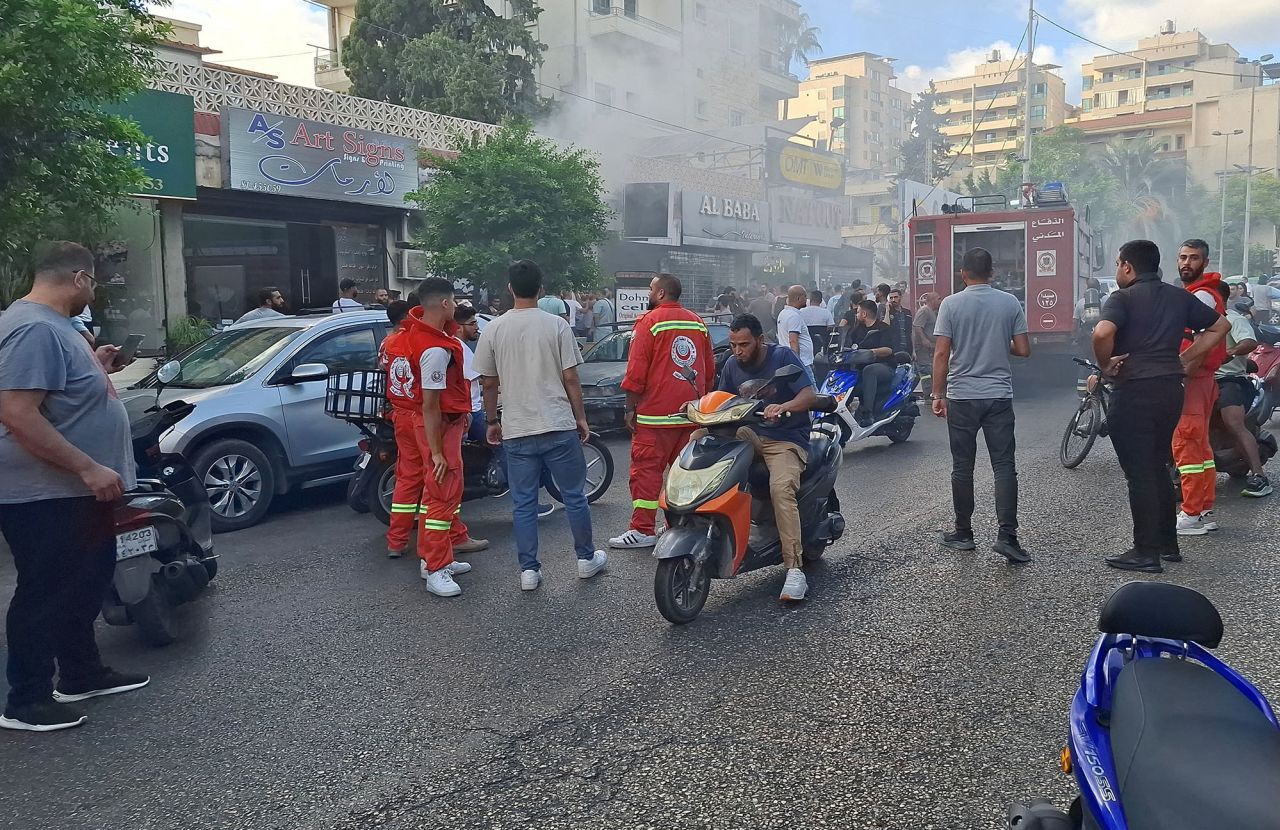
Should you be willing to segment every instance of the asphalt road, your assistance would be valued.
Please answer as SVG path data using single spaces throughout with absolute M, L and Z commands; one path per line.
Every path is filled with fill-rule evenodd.
M 147 650 L 130 630 L 101 628 L 100 641 L 109 664 L 153 673 L 149 689 L 91 703 L 86 727 L 52 735 L 0 733 L 0 821 L 13 828 L 397 828 L 995 828 L 1011 798 L 1044 795 L 1066 804 L 1073 788 L 1057 767 L 1068 703 L 1093 638 L 1098 606 L 1127 576 L 1102 567 L 1100 557 L 1123 547 L 1128 522 L 1119 470 L 1105 439 L 1075 472 L 1057 465 L 1057 444 L 1073 399 L 1068 388 L 1022 395 L 1017 406 L 1023 537 L 1036 561 L 1018 570 L 984 549 L 963 555 L 936 546 L 936 530 L 950 519 L 945 426 L 927 415 L 906 445 L 878 439 L 847 453 L 839 487 L 851 530 L 810 573 L 811 599 L 794 607 L 779 606 L 780 569 L 715 584 L 704 615 L 691 627 L 673 628 L 659 617 L 652 600 L 653 561 L 644 553 L 613 553 L 606 576 L 576 580 L 563 513 L 542 521 L 545 585 L 536 593 L 519 592 L 507 500 L 467 503 L 463 515 L 494 548 L 474 556 L 461 599 L 441 600 L 424 593 L 414 560 L 388 561 L 376 519 L 351 513 L 332 488 L 295 497 L 257 528 L 216 539 L 223 563 L 215 587 L 183 612 L 185 637 L 169 649 Z M 1185 541 L 1186 561 L 1163 576 L 1203 591 L 1219 604 L 1228 625 L 1221 653 L 1272 695 L 1280 695 L 1275 500 L 1245 501 L 1223 487 L 1218 534 Z M 600 542 L 626 527 L 625 444 L 618 442 L 616 483 L 593 511 Z M 979 462 L 979 541 L 994 540 L 989 472 Z M 13 589 L 8 557 L 0 563 L 0 596 Z

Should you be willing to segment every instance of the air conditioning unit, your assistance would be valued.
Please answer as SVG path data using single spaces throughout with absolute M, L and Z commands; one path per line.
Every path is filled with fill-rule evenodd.
M 421 250 L 409 249 L 402 249 L 400 253 L 400 266 L 398 275 L 400 279 L 418 281 L 430 275 L 429 270 L 429 259 L 427 254 Z

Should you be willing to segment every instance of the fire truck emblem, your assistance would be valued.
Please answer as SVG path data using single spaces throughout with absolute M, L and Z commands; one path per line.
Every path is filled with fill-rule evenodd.
M 682 369 L 691 369 L 697 360 L 697 347 L 691 339 L 684 335 L 679 335 L 673 341 L 670 354 L 673 362 Z M 672 373 L 674 378 L 681 379 L 685 376 L 678 370 Z
M 1052 277 L 1057 275 L 1057 252 L 1052 250 L 1037 251 L 1036 262 L 1036 275 L 1039 277 Z
M 935 280 L 935 260 L 932 258 L 918 258 L 916 264 L 916 280 L 918 285 L 934 284 Z
M 391 363 L 389 369 L 390 386 L 389 393 L 391 397 L 402 398 L 413 398 L 416 380 L 413 372 L 411 363 L 405 356 L 397 356 Z
M 1057 304 L 1058 298 L 1056 292 L 1050 289 L 1044 289 L 1037 294 L 1037 303 L 1041 309 L 1051 309 Z

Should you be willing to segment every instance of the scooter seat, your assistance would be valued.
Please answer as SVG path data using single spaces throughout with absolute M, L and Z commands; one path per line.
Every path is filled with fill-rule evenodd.
M 1111 747 L 1116 767 L 1121 802 L 1130 830 L 1202 830 L 1206 828 L 1259 828 L 1276 826 L 1280 783 L 1280 731 L 1228 680 L 1203 665 L 1182 659 L 1139 659 L 1122 669 L 1116 682 L 1111 719 Z

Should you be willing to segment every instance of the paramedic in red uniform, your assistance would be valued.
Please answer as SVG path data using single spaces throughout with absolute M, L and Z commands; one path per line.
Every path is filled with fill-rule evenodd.
M 388 338 L 384 349 L 388 366 L 387 396 L 393 407 L 398 455 L 388 548 L 393 553 L 405 550 L 415 517 L 419 523 L 417 551 L 422 562 L 420 569 L 428 591 L 438 596 L 458 596 L 462 591 L 452 577 L 472 570 L 469 563 L 454 561 L 454 554 L 481 550 L 489 546 L 486 540 L 471 539 L 459 516 L 463 491 L 462 438 L 469 425 L 471 408 L 470 383 L 463 375 L 463 343 L 454 335 L 458 328 L 453 318 L 455 303 L 452 282 L 434 276 L 423 281 L 418 293 L 421 305 L 410 310 L 400 333 Z
M 1207 514 L 1213 510 L 1216 494 L 1216 467 L 1209 437 L 1209 425 L 1218 396 L 1215 373 L 1227 358 L 1225 344 L 1219 344 L 1210 351 L 1201 365 L 1186 377 L 1182 414 L 1173 436 L 1172 452 L 1181 480 L 1183 503 L 1176 524 L 1177 535 L 1203 535 L 1219 527 Z M 1199 239 L 1189 239 L 1179 248 L 1178 263 L 1179 276 L 1188 291 L 1222 316 L 1226 314 L 1224 301 L 1215 287 L 1221 280 L 1220 273 L 1206 272 L 1209 256 L 1208 243 Z M 1184 351 L 1191 346 L 1190 332 L 1181 345 Z
M 679 413 L 686 402 L 699 398 L 714 386 L 715 363 L 709 335 L 701 317 L 680 305 L 681 281 L 669 274 L 658 274 L 650 283 L 648 312 L 636 321 L 622 388 L 626 391 L 625 421 L 632 434 L 630 489 L 633 500 L 633 512 L 629 530 L 608 543 L 614 548 L 647 548 L 656 544 L 655 514 L 666 468 L 673 463 L 692 433 L 693 426 Z M 681 374 L 687 368 L 696 372 L 695 389 Z

